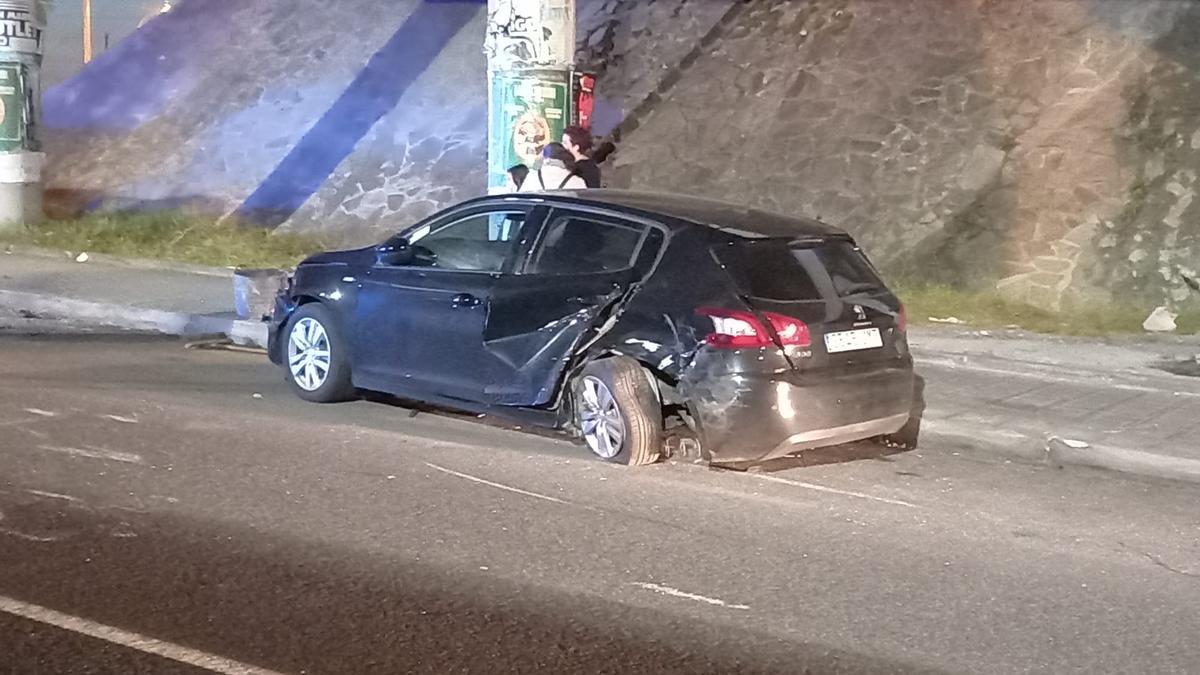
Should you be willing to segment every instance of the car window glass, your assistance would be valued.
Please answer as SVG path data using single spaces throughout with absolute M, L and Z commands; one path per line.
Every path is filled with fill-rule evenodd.
M 791 245 L 785 240 L 763 240 L 734 243 L 717 249 L 718 256 L 738 281 L 743 291 L 751 297 L 782 301 L 811 300 L 886 292 L 885 286 L 859 248 L 847 240 L 833 240 L 816 245 Z
M 506 260 L 514 250 L 527 219 L 527 213 L 506 211 L 476 214 L 434 228 L 422 228 L 409 237 L 410 243 L 420 251 L 418 265 L 454 270 L 493 272 L 502 272 Z
M 562 216 L 551 221 L 547 227 L 537 254 L 528 272 L 538 274 L 582 274 L 625 270 L 629 268 L 641 242 L 645 229 L 634 225 L 624 225 L 576 216 Z

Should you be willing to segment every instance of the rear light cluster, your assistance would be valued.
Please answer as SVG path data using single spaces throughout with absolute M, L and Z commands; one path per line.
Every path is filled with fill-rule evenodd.
M 776 346 L 775 340 L 757 315 L 751 312 L 713 308 L 701 308 L 697 313 L 708 318 L 713 322 L 713 331 L 706 336 L 705 340 L 708 345 L 721 349 L 741 349 L 768 348 Z M 777 313 L 763 312 L 761 316 L 768 321 L 773 332 L 777 335 L 782 346 L 811 347 L 811 338 L 809 328 L 803 321 Z
M 906 333 L 907 329 L 907 313 L 903 304 L 901 304 L 899 310 L 897 317 L 897 330 L 902 333 Z

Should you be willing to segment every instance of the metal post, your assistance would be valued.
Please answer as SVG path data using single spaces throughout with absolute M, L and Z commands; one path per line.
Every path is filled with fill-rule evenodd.
M 525 164 L 532 168 L 544 144 L 560 139 L 564 128 L 571 123 L 572 85 L 575 44 L 575 0 L 489 0 L 485 52 L 488 57 L 489 136 L 488 153 L 488 189 L 490 193 L 503 192 L 508 184 L 507 169 L 517 164 Z
M 41 220 L 43 216 L 43 197 L 41 173 L 45 157 L 41 152 L 40 131 L 42 39 L 46 21 L 46 0 L 0 0 L 0 229 Z

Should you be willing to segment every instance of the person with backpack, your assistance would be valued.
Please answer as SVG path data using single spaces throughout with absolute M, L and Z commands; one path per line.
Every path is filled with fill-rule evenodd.
M 543 148 L 541 166 L 536 170 L 530 171 L 519 188 L 518 192 L 537 192 L 551 190 L 565 190 L 586 189 L 587 185 L 582 177 L 576 174 L 574 157 L 562 144 L 553 142 L 548 144 Z
M 588 188 L 602 188 L 601 173 L 599 163 L 593 154 L 594 138 L 590 131 L 580 126 L 569 126 L 563 131 L 562 144 L 571 154 L 575 161 L 575 171 L 584 181 Z

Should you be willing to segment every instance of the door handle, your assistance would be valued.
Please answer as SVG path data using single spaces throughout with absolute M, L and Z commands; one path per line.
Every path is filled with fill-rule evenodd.
M 472 308 L 480 305 L 481 303 L 479 298 L 469 293 L 460 293 L 452 298 L 451 303 L 453 308 Z

